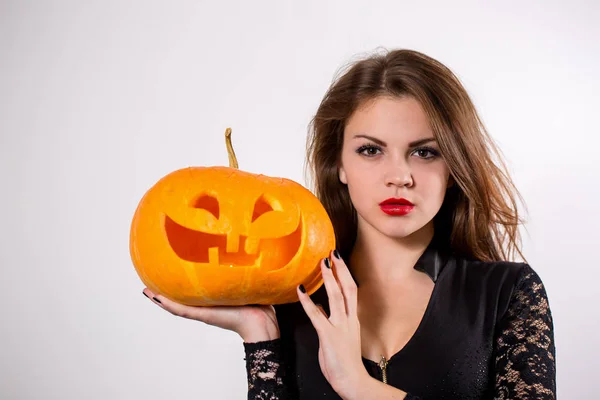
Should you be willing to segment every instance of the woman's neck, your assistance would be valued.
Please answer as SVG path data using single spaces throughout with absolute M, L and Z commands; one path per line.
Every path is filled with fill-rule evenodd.
M 404 281 L 415 273 L 414 266 L 433 238 L 433 222 L 406 237 L 402 238 L 391 238 L 384 235 L 370 226 L 358 230 L 355 245 L 350 256 L 350 269 L 357 283 L 362 287 L 376 285 L 380 287 L 400 281 Z

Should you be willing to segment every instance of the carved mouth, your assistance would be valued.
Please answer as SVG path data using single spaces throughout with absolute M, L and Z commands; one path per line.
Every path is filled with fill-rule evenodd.
M 283 237 L 272 239 L 259 239 L 257 251 L 252 255 L 245 252 L 247 236 L 240 236 L 239 251 L 234 253 L 226 252 L 227 242 L 226 235 L 211 234 L 190 229 L 179 224 L 165 215 L 164 226 L 168 241 L 172 249 L 180 259 L 196 263 L 230 268 L 249 267 L 255 267 L 268 270 L 275 270 L 286 266 L 299 251 L 302 235 L 302 218 L 300 218 L 297 229 L 288 235 Z

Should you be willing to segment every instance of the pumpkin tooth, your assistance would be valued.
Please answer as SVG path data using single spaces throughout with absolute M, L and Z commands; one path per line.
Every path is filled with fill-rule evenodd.
M 219 248 L 217 247 L 212 247 L 208 249 L 209 259 L 209 264 L 213 266 L 218 266 L 220 265 L 219 254 Z
M 232 233 L 227 235 L 226 251 L 229 253 L 237 253 L 239 250 L 240 240 L 240 236 L 236 234 Z
M 260 268 L 260 267 L 263 263 L 263 255 L 261 252 L 258 257 L 253 266 L 254 267 Z
M 244 250 L 246 254 L 252 255 L 257 254 L 260 239 L 258 238 L 253 238 L 255 237 L 246 239 L 245 244 L 245 248 Z

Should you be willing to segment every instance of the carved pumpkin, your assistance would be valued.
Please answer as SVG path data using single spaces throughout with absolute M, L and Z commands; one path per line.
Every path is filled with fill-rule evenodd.
M 264 304 L 279 304 L 297 301 L 296 286 L 303 283 L 309 293 L 314 293 L 322 284 L 319 263 L 336 246 L 332 224 L 319 200 L 309 191 L 299 184 L 291 180 L 249 173 L 238 169 L 230 138 L 231 130 L 227 128 L 226 139 L 231 167 L 191 167 L 175 171 L 165 176 L 146 192 L 135 211 L 130 232 L 130 251 L 133 263 L 140 278 L 149 289 L 182 304 L 198 306 Z

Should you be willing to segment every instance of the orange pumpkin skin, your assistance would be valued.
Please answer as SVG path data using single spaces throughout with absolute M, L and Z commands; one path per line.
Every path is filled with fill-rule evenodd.
M 332 224 L 320 201 L 309 191 L 294 181 L 254 174 L 229 167 L 190 167 L 172 172 L 157 182 L 142 198 L 134 214 L 130 234 L 130 254 L 138 275 L 148 288 L 179 303 L 195 306 L 210 306 L 290 303 L 298 300 L 296 287 L 303 283 L 310 295 L 323 284 L 319 263 L 335 246 L 335 238 Z

